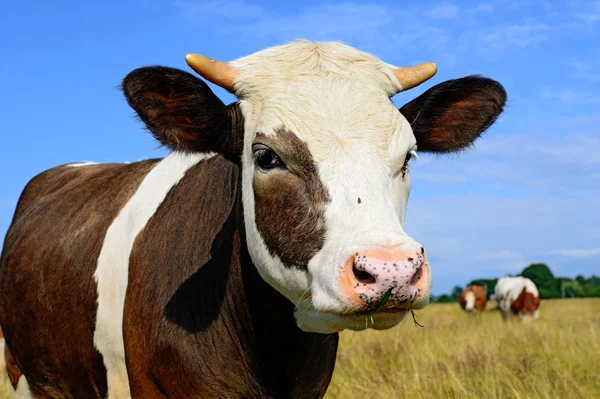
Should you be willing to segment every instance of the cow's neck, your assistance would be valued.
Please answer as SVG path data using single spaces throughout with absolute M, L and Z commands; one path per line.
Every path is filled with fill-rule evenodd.
M 241 199 L 238 198 L 236 210 L 237 230 L 236 239 L 239 239 L 240 272 L 247 307 L 249 323 L 245 328 L 247 348 L 252 353 L 251 357 L 256 369 L 253 370 L 270 397 L 276 398 L 293 397 L 319 397 L 323 395 L 330 381 L 335 362 L 338 340 L 338 334 L 327 335 L 307 333 L 300 330 L 297 326 L 293 315 L 294 305 L 264 281 L 260 276 L 250 257 L 246 246 Z M 232 272 L 238 272 L 232 268 Z

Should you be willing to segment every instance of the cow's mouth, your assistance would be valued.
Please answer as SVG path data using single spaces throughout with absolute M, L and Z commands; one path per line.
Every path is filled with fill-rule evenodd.
M 355 314 L 360 317 L 367 316 L 371 316 L 377 314 L 388 313 L 388 314 L 408 312 L 412 309 L 412 305 L 415 301 L 417 299 L 417 295 L 410 300 L 406 300 L 401 303 L 390 301 L 392 298 L 392 292 L 396 287 L 392 285 L 386 292 L 379 301 L 374 304 L 370 304 L 369 309 L 357 312 Z
M 357 312 L 357 316 L 370 316 L 384 309 L 384 307 L 387 303 L 388 302 L 393 290 L 396 287 L 392 286 L 385 293 L 382 297 L 379 302 L 373 310 L 364 312 Z

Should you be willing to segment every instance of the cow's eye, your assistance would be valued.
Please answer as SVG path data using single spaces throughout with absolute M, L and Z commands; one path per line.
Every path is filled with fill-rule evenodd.
M 401 169 L 401 174 L 403 179 L 405 176 L 407 172 L 408 174 L 408 165 L 410 160 L 412 156 L 412 152 L 408 152 L 410 153 L 407 153 L 404 163 Z
M 264 170 L 267 170 L 279 167 L 283 167 L 284 165 L 277 154 L 273 151 L 265 148 L 255 150 L 255 161 L 258 167 Z

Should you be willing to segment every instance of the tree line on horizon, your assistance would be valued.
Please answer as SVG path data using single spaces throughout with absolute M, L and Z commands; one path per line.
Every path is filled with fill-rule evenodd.
M 540 263 L 536 263 L 528 266 L 519 274 L 509 276 L 522 276 L 531 279 L 537 286 L 541 299 L 570 298 L 600 297 L 600 277 L 593 275 L 589 278 L 579 275 L 574 278 L 562 277 L 555 277 L 551 270 L 546 264 Z M 432 302 L 457 302 L 461 293 L 465 288 L 457 285 L 452 290 L 450 294 L 443 294 L 432 298 Z M 486 288 L 488 297 L 493 293 L 496 284 L 499 278 L 491 279 L 476 279 L 471 281 L 466 285 L 480 285 Z

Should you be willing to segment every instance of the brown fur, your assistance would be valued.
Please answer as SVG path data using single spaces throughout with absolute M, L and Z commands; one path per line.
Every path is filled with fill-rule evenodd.
M 539 307 L 540 303 L 540 298 L 529 292 L 528 293 L 524 287 L 520 294 L 512 304 L 511 309 L 514 314 L 523 314 L 527 315 L 532 316 Z
M 124 317 L 124 333 L 128 371 L 133 397 L 154 398 L 222 397 L 226 398 L 303 397 L 323 397 L 332 376 L 338 339 L 337 335 L 306 334 L 297 328 L 293 315 L 294 306 L 260 278 L 247 252 L 241 208 L 239 167 L 219 156 L 199 163 L 172 189 L 136 240 L 132 251 Z M 22 369 L 34 394 L 43 397 L 101 398 L 106 396 L 106 371 L 92 341 L 95 319 L 96 286 L 92 279 L 105 231 L 125 204 L 155 160 L 127 165 L 105 165 L 54 169 L 33 180 L 26 189 L 7 239 L 2 259 L 1 306 L 12 311 L 0 313 L 15 364 L 11 369 L 15 384 Z
M 484 287 L 479 285 L 468 285 L 463 291 L 460 295 L 459 299 L 459 303 L 462 309 L 465 310 L 466 304 L 466 299 L 465 297 L 467 292 L 473 292 L 475 297 L 474 309 L 481 313 L 485 309 L 487 301 L 486 293 Z
M 157 66 L 139 68 L 129 73 L 122 82 L 122 89 L 128 102 L 158 141 L 175 150 L 186 152 L 218 152 L 237 163 L 242 150 L 243 134 L 240 124 L 243 118 L 237 104 L 227 106 L 213 93 L 205 82 L 187 72 L 172 68 Z
M 254 174 L 255 216 L 257 227 L 271 253 L 278 256 L 286 265 L 305 268 L 309 260 L 322 248 L 324 241 L 324 206 L 329 201 L 328 194 L 321 182 L 311 154 L 306 144 L 293 133 L 281 127 L 273 137 L 258 133 L 255 141 L 267 146 L 277 153 L 288 169 L 275 169 L 264 172 L 256 168 Z
M 200 394 L 204 397 L 243 398 L 282 397 L 322 397 L 331 377 L 337 344 L 337 335 L 331 336 L 303 333 L 296 327 L 293 317 L 293 305 L 277 293 L 260 278 L 250 260 L 242 236 L 239 172 L 237 168 L 219 157 L 204 161 L 189 171 L 177 187 L 173 188 L 137 240 L 131 255 L 130 277 L 124 317 L 125 341 L 132 396 L 147 398 L 184 398 Z
M 426 152 L 443 153 L 459 151 L 472 144 L 497 118 L 502 112 L 506 99 L 506 93 L 501 85 L 493 80 L 477 76 L 470 76 L 459 79 L 449 80 L 434 86 L 418 97 L 403 106 L 400 110 L 411 125 L 417 142 L 418 150 Z
M 6 342 L 18 366 L 27 377 L 31 390 L 42 397 L 68 391 L 76 398 L 104 397 L 106 393 L 106 373 L 100 356 L 93 346 L 93 334 L 96 310 L 96 286 L 92 277 L 106 230 L 119 211 L 133 194 L 144 176 L 157 161 L 152 160 L 126 165 L 95 165 L 83 167 L 58 167 L 40 174 L 29 183 L 19 201 L 12 224 L 6 236 L 0 266 L 0 322 L 4 329 Z

